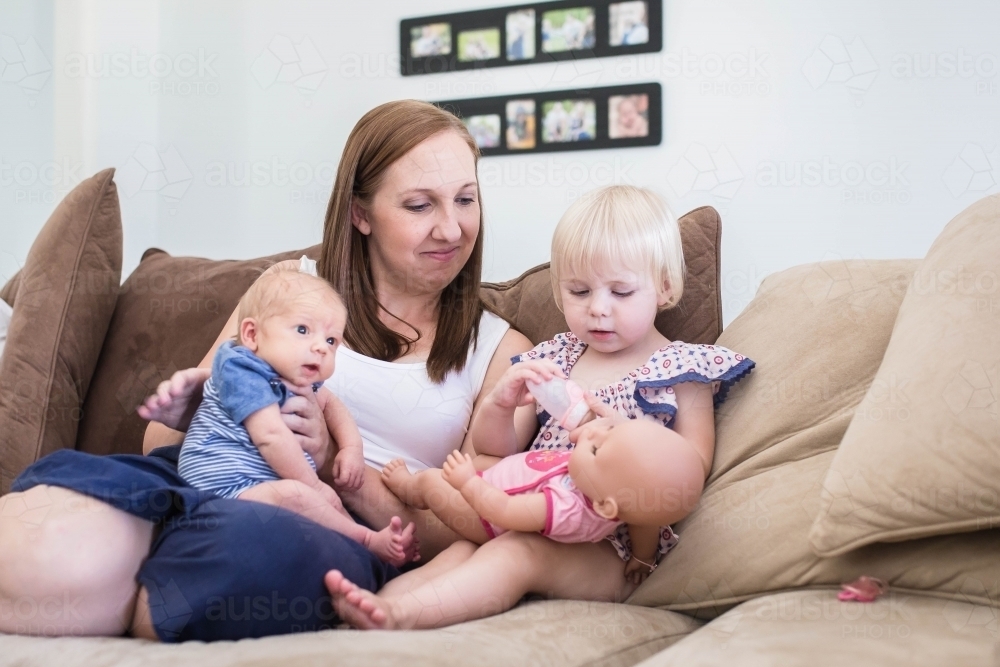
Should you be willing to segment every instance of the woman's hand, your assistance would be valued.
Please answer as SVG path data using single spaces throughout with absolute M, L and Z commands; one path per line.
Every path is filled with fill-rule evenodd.
M 542 383 L 555 377 L 565 378 L 563 371 L 556 363 L 546 359 L 519 362 L 511 366 L 497 382 L 490 396 L 493 403 L 499 407 L 513 410 L 518 407 L 530 404 L 534 400 L 527 386 L 528 381 Z
M 148 397 L 137 409 L 138 414 L 145 420 L 158 422 L 177 431 L 186 431 L 202 399 L 202 391 L 204 383 L 210 376 L 211 370 L 207 368 L 191 368 L 175 372 L 171 378 L 160 383 L 157 388 L 156 393 Z
M 281 416 L 284 422 L 295 435 L 300 447 L 314 459 L 319 469 L 327 459 L 330 446 L 330 436 L 322 410 L 318 402 L 316 394 L 310 386 L 298 387 L 286 381 L 285 385 L 293 395 L 290 395 L 281 408 Z

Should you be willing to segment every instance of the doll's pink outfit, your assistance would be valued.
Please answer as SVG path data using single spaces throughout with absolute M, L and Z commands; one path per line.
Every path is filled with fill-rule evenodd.
M 594 510 L 591 502 L 575 485 L 568 472 L 568 462 L 571 452 L 529 451 L 504 458 L 494 466 L 480 473 L 485 481 L 511 495 L 531 493 L 543 493 L 546 500 L 546 522 L 542 534 L 556 541 L 569 543 L 598 542 L 613 532 L 623 522 L 604 518 Z M 482 523 L 488 535 L 493 539 L 507 530 L 483 519 Z

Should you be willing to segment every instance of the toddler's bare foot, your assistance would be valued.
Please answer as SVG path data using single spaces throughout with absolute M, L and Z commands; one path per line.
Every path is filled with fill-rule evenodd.
M 394 627 L 391 612 L 391 605 L 386 601 L 367 591 L 360 589 L 346 578 L 337 570 L 331 570 L 325 577 L 325 584 L 333 600 L 333 606 L 340 618 L 352 626 L 359 629 L 390 629 Z
M 416 476 L 410 473 L 402 459 L 393 459 L 383 468 L 382 479 L 387 488 L 406 504 L 417 509 L 429 509 L 418 487 Z
M 388 527 L 380 531 L 371 533 L 368 542 L 365 546 L 383 561 L 398 567 L 406 563 L 419 558 L 416 542 L 414 535 L 415 527 L 412 522 L 403 530 L 401 518 L 393 516 Z

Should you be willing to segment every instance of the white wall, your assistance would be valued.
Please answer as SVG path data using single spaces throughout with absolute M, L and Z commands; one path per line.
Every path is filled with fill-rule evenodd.
M 407 78 L 398 76 L 398 20 L 408 16 L 505 4 L 503 0 L 402 2 L 152 2 L 148 0 L 6 1 L 0 5 L 0 33 L 27 55 L 33 39 L 45 62 L 31 61 L 48 79 L 25 78 L 7 62 L 0 91 L 0 281 L 16 271 L 57 198 L 83 177 L 106 166 L 117 166 L 125 235 L 125 275 L 134 268 L 146 246 L 217 258 L 246 258 L 317 243 L 334 170 L 349 129 L 365 111 L 386 100 L 409 97 L 431 100 L 659 80 L 664 88 L 664 141 L 660 147 L 484 159 L 479 167 L 488 219 L 486 279 L 506 279 L 546 259 L 551 231 L 567 204 L 582 191 L 614 181 L 650 186 L 664 192 L 679 213 L 709 203 L 723 214 L 723 299 L 727 323 L 746 305 L 763 276 L 789 266 L 828 258 L 921 257 L 947 220 L 981 195 L 1000 191 L 1000 4 L 993 1 L 815 0 L 810 1 L 664 0 L 664 51 L 658 54 Z M 300 59 L 301 79 L 291 66 L 278 78 L 282 50 Z M 258 183 L 243 181 L 248 166 Z M 21 58 L 7 47 L 0 58 Z

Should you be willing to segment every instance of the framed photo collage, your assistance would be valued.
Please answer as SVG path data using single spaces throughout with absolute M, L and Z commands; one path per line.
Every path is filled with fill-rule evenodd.
M 662 0 L 564 0 L 406 19 L 400 22 L 400 63 L 404 77 L 490 67 L 500 67 L 654 52 L 662 50 Z M 662 139 L 661 116 L 662 92 L 658 82 L 578 90 L 566 90 L 433 102 L 462 118 L 485 156 L 493 155 L 658 145 Z

